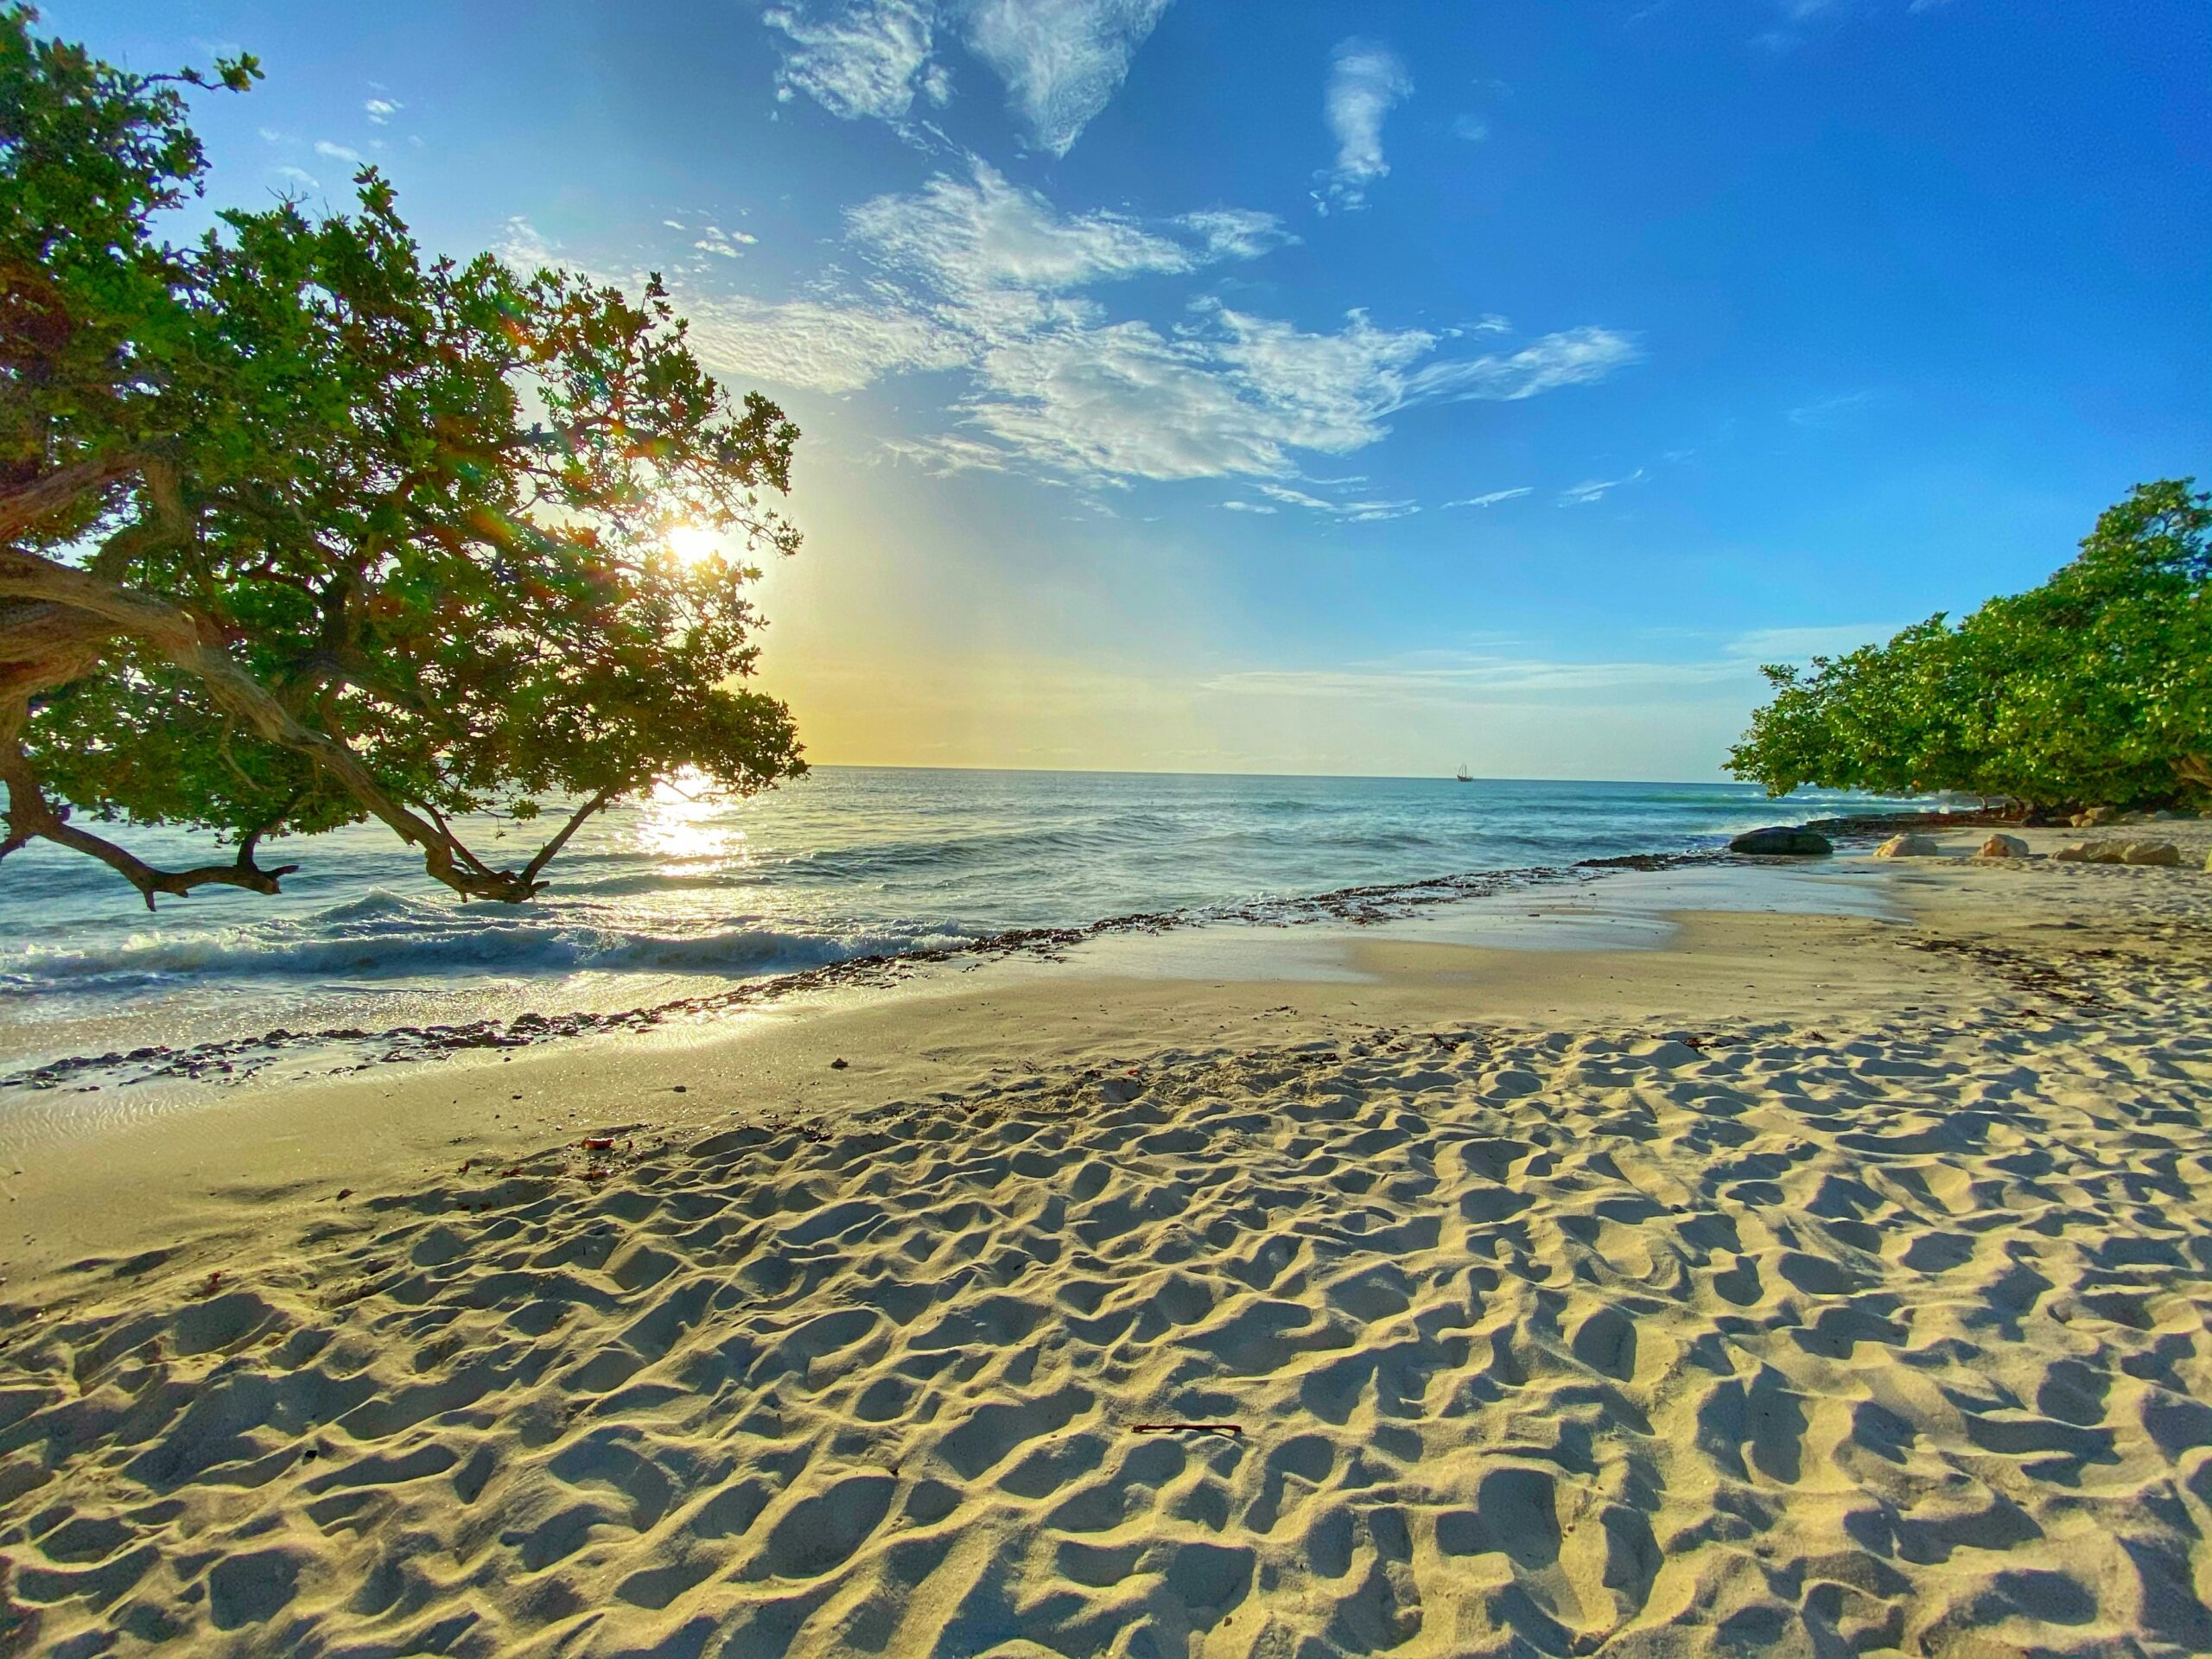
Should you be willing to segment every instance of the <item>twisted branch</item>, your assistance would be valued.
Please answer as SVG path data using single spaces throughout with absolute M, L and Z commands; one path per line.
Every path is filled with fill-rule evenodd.
M 275 744 L 306 755 L 341 789 L 407 842 L 423 849 L 426 873 L 466 897 L 520 902 L 542 889 L 534 877 L 487 869 L 450 835 L 394 799 L 355 753 L 340 740 L 308 726 L 235 662 L 210 629 L 188 612 L 168 601 L 17 548 L 0 550 L 0 599 L 55 604 L 99 620 L 116 633 L 131 636 L 200 682 L 213 702 Z M 35 804 L 30 809 L 37 833 L 102 858 L 146 891 L 134 868 L 156 879 L 162 874 L 118 848 L 67 825 L 65 818 L 48 809 L 42 818 Z M 250 872 L 233 885 L 254 886 Z

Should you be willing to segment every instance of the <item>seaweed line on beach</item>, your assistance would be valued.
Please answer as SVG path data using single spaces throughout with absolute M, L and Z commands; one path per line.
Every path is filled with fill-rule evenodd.
M 956 944 L 859 956 L 810 969 L 749 980 L 725 989 L 614 1011 L 578 1010 L 372 1030 L 354 1026 L 287 1030 L 181 1046 L 156 1045 L 59 1058 L 0 1077 L 0 1090 L 90 1090 L 167 1080 L 232 1084 L 249 1079 L 283 1058 L 314 1047 L 338 1050 L 321 1073 L 335 1075 L 467 1051 L 518 1048 L 557 1039 L 643 1030 L 756 1007 L 806 992 L 893 984 L 925 969 L 957 961 L 1027 956 L 1046 960 L 1094 938 L 1122 934 L 1160 933 L 1220 923 L 1285 927 L 1333 921 L 1370 925 L 1424 907 L 1525 887 L 1731 861 L 1732 855 L 1717 849 L 1590 857 L 1569 866 L 1538 866 L 1345 887 L 1314 895 L 1114 916 L 1081 925 L 1009 930 Z M 1824 819 L 1812 827 L 1853 840 L 1886 835 L 1901 823 L 1959 825 L 1998 820 L 1992 813 Z
M 376 1032 L 353 1027 L 293 1031 L 279 1027 L 263 1034 L 174 1047 L 164 1045 L 63 1058 L 0 1077 L 0 1089 L 50 1090 L 79 1082 L 91 1073 L 129 1071 L 115 1081 L 126 1084 L 167 1078 L 242 1082 L 288 1052 L 308 1047 L 351 1046 L 353 1057 L 327 1068 L 333 1074 L 468 1050 L 519 1047 L 559 1039 L 647 1029 L 676 1020 L 703 1018 L 811 991 L 895 983 L 927 967 L 958 961 L 1026 955 L 1046 960 L 1091 939 L 1112 935 L 1165 932 L 1217 923 L 1288 927 L 1330 920 L 1369 925 L 1429 906 L 1526 887 L 1592 879 L 1618 868 L 1648 870 L 1716 860 L 1724 855 L 1701 852 L 1584 861 L 1580 865 L 1472 873 L 1406 883 L 1348 887 L 1311 897 L 1117 916 L 1077 926 L 1014 929 L 955 944 L 855 957 L 819 967 L 747 981 L 721 990 L 617 1011 L 575 1010 L 556 1014 L 532 1013 L 446 1025 L 403 1026 Z

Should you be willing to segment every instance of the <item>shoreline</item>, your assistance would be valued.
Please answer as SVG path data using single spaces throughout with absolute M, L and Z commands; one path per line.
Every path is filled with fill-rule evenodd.
M 453 1651 L 1106 1652 L 1130 1630 L 1199 1659 L 1504 1647 L 1648 1656 L 1742 1647 L 2180 1653 L 2212 1646 L 2212 880 L 2192 870 L 1943 859 L 1852 863 L 1894 912 L 1680 911 L 1657 945 L 1503 949 L 1414 926 L 1246 931 L 1232 956 L 1188 954 L 1190 934 L 1095 944 L 1067 963 L 980 962 L 887 989 L 818 995 L 666 1041 L 592 1040 L 302 1084 L 258 1086 L 10 1164 L 0 1315 L 0 1652 L 86 1643 L 244 1652 L 368 1643 Z M 1522 925 L 1586 927 L 1591 912 L 1562 899 Z
M 1737 855 L 1719 848 L 1590 857 L 1566 864 L 1466 872 L 1393 883 L 1366 884 L 1313 894 L 1170 911 L 1131 912 L 1070 926 L 1012 929 L 948 946 L 858 956 L 817 966 L 745 980 L 728 988 L 620 1009 L 538 1011 L 446 1024 L 273 1029 L 257 1035 L 67 1054 L 0 1071 L 0 1091 L 92 1088 L 127 1086 L 168 1080 L 220 1084 L 250 1078 L 302 1047 L 332 1052 L 319 1074 L 337 1075 L 480 1050 L 505 1050 L 581 1037 L 645 1033 L 673 1021 L 747 1009 L 819 991 L 885 986 L 944 965 L 1010 956 L 1050 957 L 1099 938 L 1230 925 L 1294 928 L 1332 922 L 1360 925 L 1395 918 L 1427 906 L 1611 874 L 1725 864 Z M 1823 818 L 1805 825 L 1847 842 L 1870 841 L 1895 832 L 2011 822 L 1994 812 L 1928 812 Z

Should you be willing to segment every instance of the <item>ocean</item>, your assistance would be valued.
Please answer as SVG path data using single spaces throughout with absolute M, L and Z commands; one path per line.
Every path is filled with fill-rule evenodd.
M 37 842 L 0 865 L 0 1081 L 61 1057 L 148 1045 L 178 1046 L 336 1027 L 365 1032 L 641 1007 L 868 957 L 953 947 L 1026 928 L 1075 928 L 1133 913 L 1288 924 L 1328 912 L 1313 897 L 1360 887 L 1436 899 L 1435 884 L 1483 873 L 1556 868 L 1591 857 L 1713 849 L 1745 827 L 1893 804 L 1809 792 L 1777 804 L 1745 785 L 1125 774 L 824 767 L 777 792 L 719 805 L 669 791 L 593 823 L 551 867 L 552 888 L 526 906 L 460 903 L 380 826 L 268 845 L 262 861 L 301 864 L 276 899 L 212 887 L 147 912 L 136 893 L 101 865 Z M 140 830 L 128 842 L 155 861 L 204 862 L 205 840 Z M 470 838 L 493 862 L 511 845 L 485 823 Z

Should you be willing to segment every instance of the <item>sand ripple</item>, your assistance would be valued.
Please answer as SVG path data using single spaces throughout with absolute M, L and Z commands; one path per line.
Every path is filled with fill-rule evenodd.
M 2093 1027 L 2054 1013 L 1883 1027 L 1560 1036 L 1374 1032 L 1341 1048 L 1183 1058 L 826 1125 L 760 1123 L 680 1147 L 636 1138 L 403 1194 L 327 1204 L 327 1223 L 210 1281 L 162 1259 L 86 1265 L 101 1312 L 15 1310 L 0 1376 L 0 1530 L 10 1651 L 215 1653 L 1192 1655 L 1309 1659 L 1338 1654 L 2173 1653 L 2212 1650 L 2212 1039 L 2148 996 L 2117 996 Z

